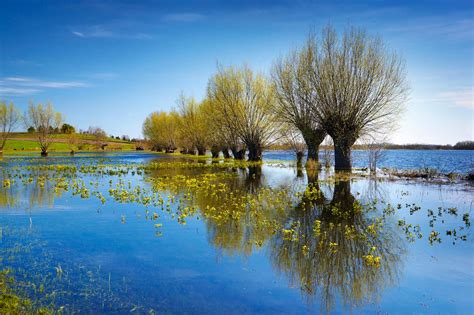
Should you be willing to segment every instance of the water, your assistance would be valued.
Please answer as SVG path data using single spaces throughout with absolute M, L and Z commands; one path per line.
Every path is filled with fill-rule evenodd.
M 472 231 L 470 225 L 472 215 L 473 187 L 468 184 L 436 185 L 423 182 L 377 181 L 361 178 L 334 181 L 332 174 L 302 173 L 291 167 L 276 165 L 243 168 L 214 164 L 209 161 L 171 158 L 148 154 L 112 154 L 96 156 L 37 158 L 6 158 L 1 162 L 0 193 L 0 269 L 10 267 L 18 283 L 17 289 L 44 305 L 52 304 L 74 313 L 228 313 L 301 314 L 322 312 L 367 314 L 376 313 L 404 314 L 409 313 L 473 314 L 474 275 Z M 368 264 L 368 254 L 382 257 L 378 266 Z M 308 184 L 321 193 L 303 194 Z M 265 157 L 276 158 L 273 151 Z M 147 204 L 145 196 L 155 200 Z M 106 199 L 103 205 L 98 192 Z M 321 230 L 314 227 L 317 220 Z M 61 188 L 67 181 L 68 189 Z
M 405 170 L 418 170 L 426 168 L 430 168 L 435 169 L 442 173 L 452 173 L 467 174 L 474 171 L 474 150 L 385 150 L 377 167 L 382 168 L 391 168 Z M 362 168 L 368 167 L 368 152 L 361 150 L 352 150 L 353 167 Z M 264 158 L 279 160 L 295 160 L 295 154 L 290 151 L 268 151 L 264 153 Z M 324 153 L 320 151 L 320 160 L 324 159 Z M 331 156 L 332 166 L 334 164 L 332 151 Z

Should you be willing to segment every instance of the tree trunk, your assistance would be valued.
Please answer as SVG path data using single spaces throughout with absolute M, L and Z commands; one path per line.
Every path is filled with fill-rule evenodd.
M 351 147 L 353 143 L 352 141 L 345 139 L 333 139 L 334 140 L 335 164 L 335 170 L 349 170 L 349 172 L 352 168 L 351 161 Z
M 261 161 L 262 159 L 262 149 L 260 145 L 258 144 L 250 144 L 252 145 L 248 145 L 249 154 L 248 155 L 248 160 L 251 161 Z
M 48 152 L 46 151 L 41 151 L 41 156 L 45 157 L 48 156 Z
M 198 148 L 197 146 L 198 155 L 201 156 L 205 155 L 206 153 L 206 148 L 201 146 L 199 146 Z
M 338 208 L 343 213 L 347 213 L 349 216 L 341 216 L 340 214 L 336 216 L 337 219 L 341 219 L 343 218 L 349 222 L 353 222 L 355 213 L 354 212 L 354 206 L 355 198 L 351 192 L 351 186 L 350 181 L 346 180 L 336 180 L 334 188 L 333 198 L 330 204 Z M 334 218 L 334 213 L 328 208 L 325 214 L 329 217 Z
M 262 183 L 262 169 L 261 165 L 258 165 L 254 166 L 248 167 L 248 175 L 245 180 L 245 187 L 247 192 L 251 193 L 255 193 L 261 185 Z
M 304 176 L 303 170 L 302 167 L 297 167 L 297 171 L 296 176 L 298 178 L 303 178 Z
M 312 130 L 302 131 L 303 138 L 306 144 L 308 152 L 307 162 L 311 163 L 315 162 L 320 169 L 319 158 L 319 146 L 323 141 L 327 134 L 323 129 L 310 129 Z
M 241 160 L 243 160 L 245 157 L 245 149 L 242 149 L 240 150 L 236 147 L 232 147 L 231 150 L 234 157 L 234 159 Z
M 217 158 L 219 157 L 219 153 L 220 151 L 218 147 L 216 146 L 211 146 L 211 150 L 212 158 Z
M 302 151 L 298 151 L 297 153 L 296 151 L 296 156 L 297 162 L 296 161 L 297 165 L 296 163 L 298 169 L 301 169 L 302 165 L 302 161 L 304 153 Z
M 229 149 L 228 147 L 223 147 L 222 150 L 223 155 L 225 159 L 229 159 L 230 158 Z

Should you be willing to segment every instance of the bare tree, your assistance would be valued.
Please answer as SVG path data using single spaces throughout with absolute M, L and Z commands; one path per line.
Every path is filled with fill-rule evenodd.
M 31 101 L 26 115 L 25 116 L 25 126 L 32 126 L 36 131 L 36 133 L 41 150 L 41 156 L 48 156 L 48 150 L 53 139 L 53 135 L 55 134 L 62 122 L 62 117 L 60 113 L 54 111 L 52 104 L 48 103 L 48 104 L 45 108 L 42 104 L 34 105 Z
M 275 96 L 274 89 L 262 75 L 255 75 L 247 66 L 237 69 L 230 67 L 226 69 L 218 67 L 218 73 L 211 78 L 208 88 L 208 97 L 215 105 L 221 119 L 225 122 L 224 125 L 244 143 L 249 151 L 248 159 L 252 161 L 258 161 L 262 159 L 262 155 L 263 149 L 273 142 L 276 138 L 278 133 L 276 126 L 273 110 L 275 102 Z
M 298 168 L 302 166 L 302 161 L 306 147 L 305 143 L 301 134 L 299 130 L 292 125 L 286 124 L 281 129 L 282 134 L 281 138 L 285 143 L 289 144 L 292 149 L 296 153 L 297 166 Z
M 107 135 L 105 131 L 99 127 L 94 127 L 90 126 L 88 130 L 88 134 L 92 135 L 97 148 L 104 150 L 107 145 L 106 139 L 107 141 Z
M 70 154 L 73 155 L 74 155 L 79 141 L 78 134 L 74 132 L 69 134 L 68 133 L 67 143 L 70 150 Z
M 359 137 L 363 135 L 377 133 L 385 133 L 395 125 L 407 95 L 408 88 L 406 84 L 404 66 L 397 54 L 388 52 L 380 39 L 370 37 L 361 29 L 353 28 L 346 30 L 342 36 L 338 36 L 336 32 L 332 27 L 328 26 L 323 30 L 321 42 L 317 42 L 314 38 L 310 39 L 314 57 L 312 68 L 311 82 L 316 100 L 313 107 L 315 118 L 324 128 L 334 141 L 335 151 L 335 170 L 351 170 L 351 147 Z
M 375 138 L 371 136 L 366 136 L 363 141 L 366 147 L 367 152 L 368 156 L 368 166 L 371 174 L 377 175 L 377 167 L 379 163 L 385 159 L 386 155 L 385 146 L 387 137 L 379 137 Z
M 317 99 L 311 84 L 312 67 L 314 63 L 314 51 L 312 47 L 311 37 L 304 47 L 298 51 L 294 51 L 284 59 L 279 60 L 273 67 L 272 77 L 276 88 L 276 93 L 278 102 L 276 108 L 278 117 L 284 122 L 292 125 L 300 131 L 307 147 L 308 153 L 308 161 L 319 163 L 319 146 L 326 136 L 326 132 L 319 122 L 313 118 L 312 109 L 316 105 Z
M 1 101 L 0 104 L 0 156 L 3 152 L 3 150 L 7 140 L 11 133 L 14 129 L 21 118 L 20 114 L 11 101 L 8 106 L 5 101 Z
M 327 137 L 323 142 L 324 147 L 323 154 L 323 158 L 324 166 L 327 170 L 328 169 L 331 167 L 332 161 L 332 156 L 331 152 L 333 149 L 333 142 L 331 138 L 329 137 Z

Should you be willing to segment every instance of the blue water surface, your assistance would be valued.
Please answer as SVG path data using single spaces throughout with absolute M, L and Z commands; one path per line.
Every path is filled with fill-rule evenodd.
M 388 168 L 406 170 L 419 170 L 427 168 L 435 169 L 442 173 L 452 173 L 467 174 L 474 171 L 474 150 L 384 150 L 377 167 L 382 168 Z M 364 168 L 368 167 L 368 151 L 360 150 L 352 150 L 352 158 L 353 166 L 359 168 Z M 263 155 L 266 159 L 283 160 L 287 161 L 295 159 L 295 154 L 290 151 L 266 151 Z M 330 152 L 332 166 L 334 164 L 334 157 L 332 152 Z M 321 151 L 319 155 L 322 162 L 325 153 Z
M 223 225 L 198 213 L 188 217 L 185 224 L 179 223 L 173 213 L 151 206 L 114 201 L 108 194 L 109 187 L 120 180 L 133 187 L 150 187 L 146 177 L 159 177 L 163 169 L 149 174 L 104 175 L 76 174 L 85 184 L 107 197 L 104 205 L 96 197 L 84 198 L 72 195 L 72 191 L 58 191 L 47 185 L 42 188 L 35 184 L 23 185 L 18 179 L 8 187 L 0 187 L 0 268 L 12 268 L 15 279 L 30 284 L 22 289 L 29 296 L 55 305 L 73 313 L 100 314 L 104 313 L 137 314 L 153 313 L 260 314 L 354 313 L 361 314 L 474 314 L 474 275 L 472 230 L 464 218 L 472 217 L 473 187 L 465 183 L 450 185 L 400 181 L 377 181 L 359 177 L 339 185 L 328 179 L 324 173 L 318 174 L 322 204 L 343 203 L 347 200 L 382 200 L 381 209 L 355 217 L 354 223 L 363 225 L 382 214 L 382 208 L 389 203 L 395 207 L 394 214 L 387 215 L 383 230 L 374 238 L 383 253 L 381 268 L 369 269 L 358 259 L 370 251 L 361 242 L 340 240 L 338 252 L 324 252 L 312 257 L 316 244 L 304 255 L 301 248 L 281 238 L 280 233 L 265 236 L 263 244 L 247 243 L 260 232 L 235 225 Z M 253 192 L 263 188 L 291 187 L 294 191 L 302 191 L 314 176 L 290 167 L 265 164 L 260 171 L 223 169 L 222 172 L 237 172 L 235 178 L 228 179 L 235 191 Z M 34 165 L 138 165 L 174 159 L 153 154 L 125 153 L 98 156 L 52 157 L 46 159 L 5 157 L 0 163 L 2 170 L 1 182 L 15 172 L 15 168 Z M 446 170 L 451 160 L 452 171 L 466 172 L 473 155 L 466 151 L 389 151 L 387 162 L 406 168 L 418 168 L 421 155 L 430 163 Z M 288 225 L 298 219 L 308 233 L 310 245 L 315 217 L 324 222 L 325 217 L 312 212 L 304 212 L 298 208 L 274 217 Z M 287 160 L 291 158 L 291 152 L 266 152 L 264 158 Z M 429 241 L 432 232 L 437 232 L 439 240 Z M 148 218 L 154 211 L 160 216 L 156 221 Z M 390 162 L 403 155 L 406 162 Z M 44 283 L 44 293 L 37 290 Z M 168 193 L 162 192 L 166 204 Z M 417 232 L 410 236 L 406 229 Z

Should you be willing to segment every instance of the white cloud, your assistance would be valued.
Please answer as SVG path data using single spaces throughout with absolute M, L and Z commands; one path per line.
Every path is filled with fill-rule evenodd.
M 29 95 L 38 93 L 41 90 L 29 88 L 13 87 L 8 87 L 0 86 L 0 95 L 10 96 L 14 96 Z
M 94 25 L 92 26 L 82 27 L 80 31 L 76 30 L 71 31 L 72 34 L 78 37 L 85 38 L 115 38 L 136 39 L 150 39 L 153 37 L 149 34 L 138 32 L 131 32 L 116 30 L 111 30 L 110 27 L 106 27 L 102 25 Z
M 205 18 L 205 16 L 200 14 L 192 13 L 177 13 L 175 14 L 168 14 L 163 17 L 164 22 L 165 21 L 174 22 L 193 22 L 201 20 Z
M 13 76 L 14 77 L 6 77 L 0 80 L 0 95 L 27 95 L 36 94 L 45 90 L 46 89 L 61 89 L 76 88 L 87 87 L 91 85 L 83 82 L 77 81 L 56 81 L 42 80 L 33 78 Z
M 72 35 L 73 34 L 79 37 L 84 37 L 86 36 L 82 33 L 77 31 L 72 31 Z

